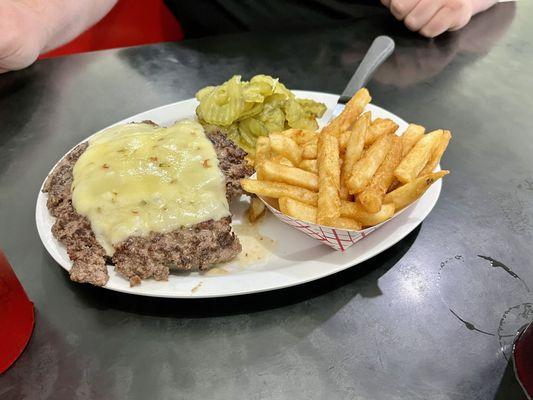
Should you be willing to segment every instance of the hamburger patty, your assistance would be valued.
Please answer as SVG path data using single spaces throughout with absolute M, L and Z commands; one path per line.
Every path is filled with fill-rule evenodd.
M 115 270 L 130 281 L 132 286 L 140 283 L 142 279 L 168 280 L 169 269 L 188 270 L 198 269 L 203 271 L 213 264 L 231 260 L 242 250 L 238 239 L 231 229 L 231 216 L 216 221 L 210 220 L 185 228 L 178 229 L 167 233 L 152 233 L 147 237 L 131 237 L 118 244 L 111 260 L 115 266 Z M 43 192 L 48 193 L 47 207 L 56 220 L 52 228 L 53 236 L 66 246 L 69 257 L 73 263 L 70 273 L 71 280 L 101 286 L 105 285 L 109 279 L 106 264 L 107 259 L 105 251 L 97 241 L 87 218 L 77 213 L 72 205 L 71 190 L 74 165 L 89 144 L 83 143 L 76 147 L 63 158 L 45 182 Z M 219 166 L 226 178 L 226 196 L 230 199 L 242 194 L 239 180 L 252 174 L 253 170 L 244 159 L 246 153 L 218 131 L 208 136 L 215 148 L 219 161 Z

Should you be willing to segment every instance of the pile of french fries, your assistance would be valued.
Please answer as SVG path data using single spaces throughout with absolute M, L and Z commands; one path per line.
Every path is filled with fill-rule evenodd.
M 279 210 L 285 214 L 301 220 L 325 226 L 350 230 L 358 230 L 379 224 L 389 219 L 397 212 L 421 197 L 434 182 L 446 175 L 449 171 L 434 172 L 451 138 L 451 132 L 444 130 L 436 130 L 425 134 L 425 127 L 411 123 L 401 136 L 395 135 L 398 125 L 391 120 L 378 118 L 373 120 L 370 112 L 363 112 L 371 100 L 368 90 L 363 88 L 347 103 L 343 112 L 319 132 L 297 129 L 290 129 L 258 138 L 254 163 L 257 179 L 244 179 L 240 181 L 244 190 L 264 198 L 277 199 Z M 252 204 L 250 212 L 256 214 L 261 207 L 257 198 Z

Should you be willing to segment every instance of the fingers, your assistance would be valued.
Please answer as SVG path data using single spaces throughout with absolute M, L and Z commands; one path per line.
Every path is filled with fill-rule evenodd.
M 459 1 L 455 0 L 450 7 L 455 16 L 455 17 L 450 26 L 449 30 L 453 31 L 461 28 L 465 26 L 469 22 L 471 18 L 474 13 L 473 7 L 471 2 L 467 1 Z
M 434 0 L 420 0 L 409 14 L 405 18 L 404 22 L 408 29 L 415 32 L 419 31 L 422 28 L 429 23 L 429 22 L 435 15 L 439 11 L 442 6 L 442 2 Z
M 400 20 L 404 20 L 407 16 L 415 7 L 420 0 L 390 0 L 388 7 L 396 19 Z
M 452 18 L 453 18 L 451 10 L 447 7 L 443 7 L 438 11 L 428 23 L 421 28 L 419 32 L 424 36 L 431 38 L 435 37 L 443 33 L 449 29 L 451 25 Z
M 404 22 L 408 29 L 418 32 L 427 37 L 435 37 L 448 30 L 456 30 L 461 28 L 469 22 L 473 12 L 471 0 L 381 0 L 382 4 L 389 8 L 394 17 Z

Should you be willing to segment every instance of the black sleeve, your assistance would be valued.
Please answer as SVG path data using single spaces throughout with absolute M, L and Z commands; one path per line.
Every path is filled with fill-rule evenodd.
M 385 11 L 378 0 L 361 0 L 357 1 L 343 0 L 164 0 L 167 5 L 177 18 L 183 28 L 186 38 L 189 38 L 244 31 L 272 31 L 294 27 L 324 26 L 331 25 L 341 20 L 355 19 L 368 17 Z

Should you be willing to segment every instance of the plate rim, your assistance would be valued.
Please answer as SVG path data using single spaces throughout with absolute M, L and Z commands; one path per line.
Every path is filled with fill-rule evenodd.
M 191 299 L 229 297 L 251 294 L 283 289 L 304 284 L 330 276 L 363 263 L 389 249 L 402 240 L 418 227 L 427 217 L 436 205 L 442 190 L 442 180 L 438 180 L 432 187 L 433 201 L 421 213 L 414 224 L 410 225 L 405 233 L 400 233 L 393 239 L 388 241 L 385 246 L 378 245 L 365 252 L 363 256 L 355 261 L 353 257 L 345 262 L 337 264 L 329 264 L 331 268 L 325 268 L 318 273 L 314 273 L 304 277 L 293 277 L 287 278 L 285 283 L 274 282 L 260 287 L 253 287 L 249 289 L 235 290 L 228 292 L 212 291 L 208 292 L 196 291 L 173 293 L 162 291 L 160 293 L 136 291 L 139 286 L 111 287 L 107 284 L 101 288 L 127 294 L 148 297 L 184 299 Z M 45 177 L 39 189 L 35 209 L 35 221 L 39 237 L 44 248 L 59 266 L 68 272 L 72 266 L 72 262 L 69 258 L 70 265 L 68 269 L 63 263 L 64 260 L 47 246 L 46 235 L 44 231 L 46 227 L 39 223 L 41 212 L 47 212 L 50 216 L 46 203 L 47 196 L 42 190 L 48 177 L 57 165 L 70 151 L 80 144 L 88 140 L 94 135 L 113 126 L 135 119 L 137 116 L 179 106 L 182 103 L 188 103 L 196 99 L 193 97 L 149 109 L 130 116 L 107 126 L 85 138 L 68 150 L 52 167 Z M 338 98 L 338 95 L 326 92 L 303 90 L 291 90 L 296 94 L 302 96 L 309 94 Z M 402 122 L 407 123 L 403 118 L 379 106 L 372 104 L 371 106 L 393 115 Z M 412 210 L 419 202 L 419 199 L 404 209 L 401 214 L 409 214 L 408 210 Z M 198 280 L 222 278 L 217 276 L 198 276 Z M 372 232 L 372 236 L 379 234 L 379 228 Z M 57 245 L 63 246 L 57 239 L 53 238 Z M 307 261 L 300 261 L 293 264 L 301 264 Z M 257 271 L 257 273 L 264 273 L 270 271 Z M 426 192 L 421 199 L 430 194 Z M 44 211 L 41 204 L 45 204 Z

